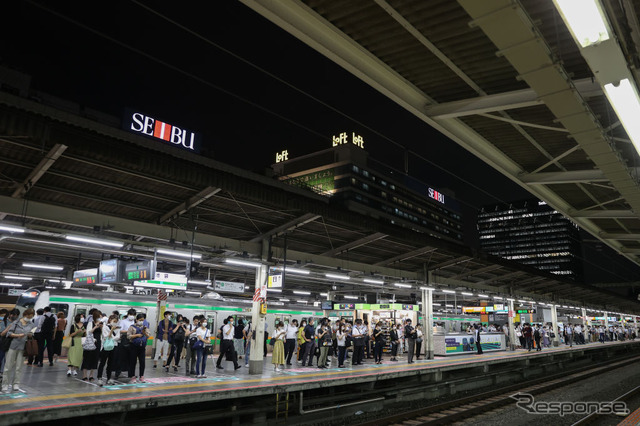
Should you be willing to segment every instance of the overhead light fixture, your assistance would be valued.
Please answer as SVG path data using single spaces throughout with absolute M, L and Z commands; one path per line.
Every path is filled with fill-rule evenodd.
M 267 288 L 267 293 L 271 292 L 280 293 L 283 291 L 281 289 L 273 288 Z
M 463 292 L 461 292 L 461 295 L 469 296 L 473 296 L 473 293 Z
M 23 263 L 22 267 L 38 269 L 55 270 L 63 270 L 64 268 L 65 267 L 54 265 L 41 264 L 29 263 Z
M 357 300 L 360 298 L 356 296 L 344 295 L 343 297 L 346 299 Z
M 320 293 L 320 296 L 324 297 L 328 297 L 328 293 Z
M 296 300 L 297 303 L 306 303 L 304 304 L 309 303 L 305 300 Z
M 233 258 L 227 258 L 226 260 L 225 258 L 225 263 L 241 266 L 243 266 L 257 268 L 261 266 L 261 263 L 242 260 L 237 259 Z
M 328 273 L 324 275 L 326 276 L 325 277 L 333 279 L 342 280 L 350 280 L 350 277 L 346 275 L 334 274 Z
M 610 38 L 607 22 L 603 11 L 600 6 L 599 1 L 595 0 L 553 0 L 567 26 L 578 43 L 584 48 L 593 44 L 597 44 Z
M 107 284 L 96 284 L 96 286 L 101 287 L 107 287 L 108 289 L 109 285 Z
M 282 302 L 290 302 L 290 299 L 284 298 L 283 298 L 278 299 Z
M 174 256 L 179 257 L 195 259 L 201 259 L 201 255 L 197 253 L 193 253 L 181 251 L 162 249 L 156 249 L 157 254 L 162 254 L 170 256 Z
M 380 280 L 372 279 L 368 278 L 365 278 L 364 277 L 363 282 L 371 284 L 382 285 L 384 285 L 384 281 Z
M 444 293 L 453 294 L 457 293 L 456 292 L 452 290 L 448 290 L 444 289 L 441 291 Z
M 58 279 L 47 279 L 47 281 L 52 282 L 63 283 L 61 284 L 69 285 L 73 284 L 73 281 Z
M 25 232 L 24 228 L 17 227 L 5 225 L 0 225 L 0 231 L 4 231 L 16 233 L 23 233 Z
M 287 273 L 291 273 L 305 275 L 309 275 L 311 271 L 305 269 L 293 268 L 286 267 L 286 268 L 281 267 L 277 267 L 274 269 Z
M 493 296 L 493 299 L 499 300 L 503 300 L 503 297 L 499 296 Z
M 212 284 L 211 281 L 192 280 L 188 280 L 188 284 L 208 286 Z
M 447 304 L 444 306 L 449 307 L 453 307 L 453 305 L 451 304 Z
M 10 280 L 19 280 L 30 281 L 34 278 L 30 277 L 22 276 L 11 276 L 5 275 L 4 278 Z
M 419 287 L 420 290 L 430 291 L 434 291 L 437 289 L 430 287 L 420 286 L 422 287 Z
M 294 295 L 295 294 L 302 295 L 309 295 L 312 293 L 308 291 L 293 290 Z
M 487 298 L 488 298 L 491 296 L 483 294 L 478 294 L 478 297 Z
M 119 242 L 106 240 L 86 237 L 73 235 L 68 235 L 64 238 L 71 241 L 82 242 L 91 244 L 95 244 L 120 248 L 125 244 L 121 242 Z
M 395 286 L 402 288 L 412 288 L 412 285 L 401 283 L 394 283 Z
M 185 291 L 185 294 L 188 294 L 201 296 L 201 292 L 193 291 Z
M 0 283 L 0 286 L 7 287 L 21 287 L 22 285 L 23 284 L 11 283 Z

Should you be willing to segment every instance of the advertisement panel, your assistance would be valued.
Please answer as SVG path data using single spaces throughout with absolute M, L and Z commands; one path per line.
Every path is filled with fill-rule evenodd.
M 455 336 L 451 335 L 445 336 L 446 354 L 452 354 L 470 352 L 477 352 L 474 335 L 470 334 L 468 335 L 457 335 Z M 504 342 L 504 336 L 497 334 L 481 334 L 481 345 L 483 352 L 505 350 Z

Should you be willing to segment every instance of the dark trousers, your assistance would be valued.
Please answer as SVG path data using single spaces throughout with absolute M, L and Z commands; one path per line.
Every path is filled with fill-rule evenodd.
M 191 345 L 187 340 L 186 346 L 185 369 L 187 375 L 191 374 L 195 374 L 196 354 L 196 350 L 192 349 Z
M 345 357 L 346 353 L 346 346 L 338 346 L 338 366 L 343 366 L 344 364 Z
M 301 344 L 299 344 L 297 359 L 299 361 L 301 361 L 303 359 L 305 348 L 307 343 L 305 342 Z
M 407 338 L 406 340 L 408 343 L 408 361 L 409 363 L 413 362 L 413 360 L 415 352 L 415 339 Z
M 52 364 L 53 360 L 54 351 L 53 334 L 37 333 L 34 336 L 36 339 L 38 346 L 38 356 L 36 360 L 37 365 L 43 363 L 44 350 L 47 349 L 49 363 Z
M 370 350 L 370 342 L 371 344 L 370 338 L 367 334 L 364 338 L 365 346 L 364 346 L 366 354 L 366 357 L 369 358 L 371 357 Z
M 394 342 L 391 343 L 391 356 L 392 358 L 396 358 L 397 357 L 398 347 L 398 343 L 394 341 Z
M 146 346 L 140 346 L 132 344 L 129 347 L 129 352 L 130 356 L 129 361 L 129 366 L 128 373 L 130 378 L 135 377 L 136 362 L 140 363 L 139 364 L 139 369 L 140 377 L 144 376 L 145 364 L 145 352 Z
M 363 341 L 362 344 L 354 345 L 354 350 L 352 364 L 353 365 L 361 364 L 363 360 L 365 348 L 364 347 Z
M 539 351 L 541 351 L 540 338 L 536 339 L 535 340 L 536 350 Z
M 307 365 L 311 366 L 313 363 L 312 358 L 315 352 L 315 350 L 316 346 L 314 341 L 313 340 L 310 342 L 306 342 L 305 347 L 304 353 L 302 361 L 302 366 Z
M 478 341 L 476 342 L 477 354 L 483 354 L 482 347 L 481 348 L 481 343 Z
M 421 352 L 422 341 L 420 341 L 416 340 L 416 350 L 415 354 L 418 359 L 420 358 Z
M 531 337 L 527 336 L 525 339 L 526 343 L 526 349 L 530 350 L 533 349 L 533 339 Z
M 131 355 L 131 345 L 126 346 L 119 344 L 117 348 L 117 365 L 115 370 L 116 372 L 116 379 L 122 371 L 126 371 L 128 374 Z
M 106 364 L 107 370 L 107 380 L 111 379 L 112 372 L 114 368 L 114 360 L 116 355 L 115 353 L 115 349 L 108 351 L 102 350 L 100 353 L 100 359 L 97 376 L 100 380 L 101 377 L 102 379 L 103 371 Z
M 221 343 L 220 352 L 217 362 L 217 366 L 220 366 L 224 356 L 227 356 L 227 360 L 231 359 L 234 363 L 234 367 L 238 367 L 237 359 L 237 355 L 234 349 L 233 340 L 229 339 L 223 339 Z
M 374 347 L 374 358 L 376 362 L 381 361 L 382 361 L 383 346 L 382 342 L 375 342 Z
M 55 333 L 53 341 L 53 353 L 59 356 L 61 355 L 62 343 L 64 335 L 64 331 L 60 330 L 56 330 Z
M 166 366 L 170 365 L 172 360 L 174 360 L 174 365 L 179 368 L 179 364 L 183 349 L 184 341 L 174 341 L 173 345 L 172 343 L 170 354 L 167 360 Z
M 293 354 L 295 350 L 295 345 L 296 339 L 286 339 L 284 345 L 286 363 L 289 364 L 291 363 L 291 359 Z

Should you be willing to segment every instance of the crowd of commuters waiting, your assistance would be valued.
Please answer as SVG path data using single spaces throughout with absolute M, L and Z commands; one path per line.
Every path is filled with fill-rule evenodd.
M 204 316 L 195 316 L 190 319 L 166 311 L 155 330 L 150 330 L 145 314 L 131 309 L 123 316 L 117 311 L 108 314 L 92 308 L 86 316 L 79 314 L 75 315 L 65 339 L 67 323 L 64 313 L 53 314 L 48 306 L 36 312 L 31 308 L 25 310 L 20 317 L 20 310 L 0 310 L 0 370 L 2 374 L 2 392 L 10 392 L 18 389 L 27 346 L 27 365 L 43 367 L 45 348 L 50 367 L 62 353 L 62 347 L 67 348 L 67 376 L 76 377 L 81 371 L 83 381 L 112 384 L 125 372 L 130 383 L 145 382 L 147 340 L 154 335 L 156 345 L 153 368 L 158 368 L 160 359 L 162 370 L 178 372 L 183 358 L 186 376 L 205 377 L 207 358 L 213 354 L 212 337 L 220 340 L 220 350 L 215 367 L 223 370 L 222 361 L 233 361 L 235 369 L 242 368 L 238 361 L 244 359 L 244 366 L 249 366 L 251 342 L 256 338 L 251 322 L 245 323 L 240 319 L 236 325 L 232 316 L 226 318 L 214 337 Z M 365 359 L 373 359 L 376 364 L 382 364 L 383 348 L 390 347 L 390 362 L 396 362 L 406 353 L 408 364 L 421 357 L 423 337 L 422 324 L 413 325 L 409 318 L 395 324 L 379 322 L 371 325 L 361 319 L 353 321 L 310 318 L 299 323 L 295 319 L 288 323 L 278 322 L 269 340 L 266 323 L 262 357 L 266 356 L 268 344 L 272 346 L 272 362 L 275 371 L 280 371 L 295 362 L 302 367 L 315 367 L 325 369 L 335 359 L 339 368 L 344 368 L 349 359 L 351 365 L 361 365 Z M 635 339 L 634 329 L 617 326 L 586 326 L 568 324 L 557 329 L 561 341 L 568 345 L 631 339 Z M 514 325 L 518 347 L 528 350 L 548 348 L 555 336 L 550 325 L 522 323 Z M 485 326 L 476 324 L 466 331 L 475 334 L 478 354 L 482 353 L 480 332 L 502 332 L 508 337 L 508 326 L 491 325 Z

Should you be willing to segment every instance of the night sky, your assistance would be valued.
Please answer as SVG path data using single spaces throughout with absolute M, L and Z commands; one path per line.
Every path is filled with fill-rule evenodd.
M 370 155 L 399 169 L 403 168 L 405 150 L 414 151 L 429 162 L 410 155 L 410 174 L 437 187 L 451 189 L 462 203 L 469 236 L 475 230 L 475 211 L 479 206 L 529 198 L 528 193 L 460 147 L 343 69 L 237 1 L 221 0 L 206 2 L 127 1 L 105 2 L 42 2 L 22 0 L 2 3 L 0 64 L 32 75 L 32 89 L 52 94 L 120 118 L 128 107 L 203 135 L 203 154 L 223 162 L 261 173 L 274 161 L 276 152 L 287 149 L 290 158 L 329 148 L 332 135 L 345 131 L 360 134 Z

